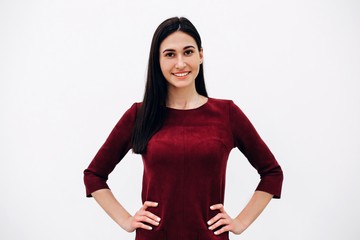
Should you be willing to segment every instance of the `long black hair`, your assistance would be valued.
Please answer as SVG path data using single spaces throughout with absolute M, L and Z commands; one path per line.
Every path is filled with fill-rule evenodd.
M 187 19 L 183 17 L 182 18 L 174 17 L 166 20 L 159 25 L 154 34 L 151 45 L 147 73 L 147 79 L 145 87 L 145 91 L 143 101 L 140 109 L 137 114 L 134 130 L 132 138 L 133 152 L 141 154 L 145 153 L 148 141 L 162 127 L 167 111 L 166 107 L 167 89 L 167 83 L 165 78 L 162 73 L 159 60 L 160 56 L 159 51 L 160 45 L 165 38 L 176 31 L 181 31 L 191 36 L 195 41 L 199 50 L 202 49 L 201 39 L 199 34 L 194 25 Z M 204 80 L 203 65 L 202 63 L 200 66 L 199 72 L 195 80 L 196 91 L 201 95 L 208 97 Z

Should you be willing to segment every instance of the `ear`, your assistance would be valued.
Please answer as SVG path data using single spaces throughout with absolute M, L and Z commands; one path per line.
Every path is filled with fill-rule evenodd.
M 200 63 L 201 65 L 203 62 L 203 49 L 202 47 L 199 51 Z

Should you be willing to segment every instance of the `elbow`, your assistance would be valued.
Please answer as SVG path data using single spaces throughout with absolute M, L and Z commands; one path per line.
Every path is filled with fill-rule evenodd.
M 281 199 L 282 188 L 284 177 L 284 175 L 282 169 L 278 164 L 277 166 L 272 168 L 268 171 L 264 172 L 261 173 L 261 180 L 258 189 L 261 190 L 265 191 L 269 193 L 273 194 L 273 198 L 277 199 Z
M 92 195 L 91 194 L 97 190 L 106 188 L 109 189 L 109 188 L 106 182 L 107 182 L 107 177 L 103 177 L 96 174 L 92 171 L 88 169 L 87 169 L 83 172 L 84 174 L 83 179 L 85 187 L 86 195 L 86 197 L 92 197 Z

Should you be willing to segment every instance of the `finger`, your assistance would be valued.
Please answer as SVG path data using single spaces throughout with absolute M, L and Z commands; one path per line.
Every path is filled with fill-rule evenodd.
M 141 222 L 136 222 L 134 225 L 135 228 L 141 228 L 147 230 L 152 230 L 152 227 L 145 224 Z
M 158 205 L 158 203 L 156 202 L 149 201 L 145 201 L 141 209 L 145 210 L 146 209 L 149 207 L 157 207 Z
M 158 222 L 162 219 L 161 218 L 152 213 L 148 211 L 144 211 L 143 216 L 149 217 L 148 218 L 153 220 L 154 221 Z
M 227 214 L 223 213 L 219 213 L 216 215 L 206 223 L 209 225 L 210 225 L 216 222 L 222 218 L 227 218 Z
M 231 229 L 230 225 L 227 225 L 221 228 L 221 229 L 214 232 L 215 235 L 218 235 L 223 233 L 226 232 L 230 231 Z
M 221 226 L 225 225 L 229 225 L 231 222 L 231 220 L 229 219 L 220 219 L 220 220 L 216 222 L 208 228 L 211 230 L 213 230 Z
M 139 210 L 134 216 L 134 217 L 136 220 L 137 221 L 147 222 L 153 225 L 154 225 L 158 226 L 161 219 L 161 218 L 152 213 L 148 211 L 143 210 Z
M 149 218 L 146 216 L 137 216 L 135 219 L 137 222 L 148 223 L 152 225 L 157 226 L 159 225 L 159 222 Z
M 219 211 L 224 212 L 225 211 L 223 205 L 224 204 L 218 203 L 220 204 L 215 204 L 211 206 L 210 207 L 211 210 L 221 210 Z
M 140 209 L 140 210 L 136 212 L 135 216 L 145 216 L 155 221 L 159 222 L 161 219 L 161 218 L 150 212 L 145 210 Z

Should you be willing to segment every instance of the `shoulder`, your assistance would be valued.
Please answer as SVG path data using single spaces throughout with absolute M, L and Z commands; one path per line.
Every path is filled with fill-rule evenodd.
M 211 98 L 209 96 L 209 100 L 208 100 L 210 104 L 221 108 L 225 110 L 226 109 L 227 109 L 231 108 L 235 106 L 237 107 L 233 100 L 227 99 Z
M 240 108 L 235 104 L 233 100 L 228 99 L 210 98 L 208 100 L 207 109 L 214 113 L 217 113 L 217 115 L 221 115 L 223 119 L 227 119 L 231 121 L 234 117 L 234 115 L 243 115 L 243 114 Z
M 134 102 L 123 114 L 120 119 L 120 122 L 134 122 L 137 114 L 139 112 L 141 105 L 142 104 L 138 102 Z
M 129 107 L 131 108 L 128 108 L 126 112 L 131 112 L 136 114 L 141 108 L 142 104 L 142 102 L 135 102 Z
M 124 115 L 129 114 L 136 114 L 136 113 L 140 107 L 141 105 L 141 103 L 135 102 L 125 111 Z
M 210 97 L 208 98 L 209 100 L 210 101 L 216 104 L 229 104 L 227 103 L 232 102 L 232 100 L 227 99 L 223 99 Z
M 234 119 L 239 120 L 241 119 L 242 121 L 247 119 L 246 115 L 244 113 L 240 107 L 236 104 L 235 104 L 233 100 L 227 99 L 221 99 L 213 98 L 209 98 L 210 104 L 212 107 L 218 111 L 228 115 L 230 120 L 231 121 L 236 120 Z

